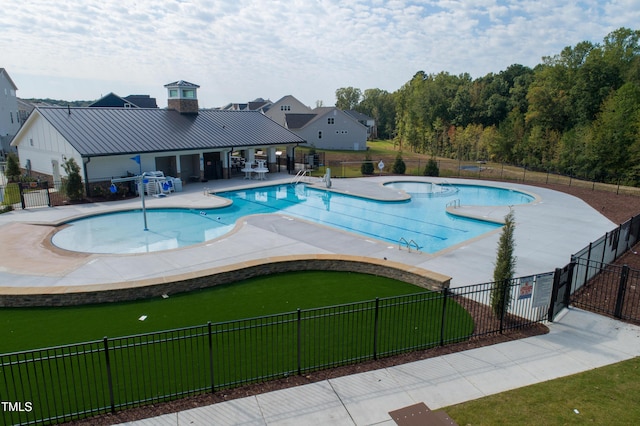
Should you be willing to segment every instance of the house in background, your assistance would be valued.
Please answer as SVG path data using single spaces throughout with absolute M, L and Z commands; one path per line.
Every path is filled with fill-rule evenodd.
M 4 158 L 5 155 L 11 151 L 10 144 L 11 140 L 20 128 L 21 124 L 16 93 L 18 89 L 10 77 L 8 73 L 4 68 L 0 68 L 0 158 Z
M 123 98 L 111 92 L 88 106 L 93 107 L 110 107 L 133 108 L 158 108 L 155 98 L 152 98 L 148 95 L 130 95 Z
M 320 149 L 343 150 L 367 150 L 367 134 L 368 128 L 350 115 L 335 107 L 319 107 L 312 109 L 303 104 L 291 95 L 287 95 L 271 105 L 269 109 L 265 111 L 265 115 L 298 135 L 307 141 L 307 145 Z
M 251 111 L 260 111 L 265 112 L 273 103 L 269 100 L 265 100 L 261 98 L 256 98 L 255 100 L 244 103 L 230 103 L 219 109 L 226 110 Z
M 344 112 L 352 117 L 362 124 L 367 127 L 367 140 L 377 139 L 377 127 L 375 119 L 355 110 L 345 110 Z
M 242 151 L 247 162 L 252 163 L 258 150 L 264 153 L 269 171 L 277 171 L 277 151 L 285 149 L 291 167 L 295 146 L 305 143 L 304 139 L 276 123 L 258 111 L 199 110 L 196 85 L 182 80 L 165 85 L 168 95 L 168 108 L 86 107 L 82 108 L 36 107 L 10 144 L 18 150 L 21 167 L 35 175 L 57 183 L 63 175 L 62 164 L 72 157 L 79 166 L 89 194 L 90 187 L 98 183 L 110 182 L 111 178 L 137 174 L 142 171 L 162 171 L 165 176 L 177 177 L 184 181 L 230 178 L 233 172 L 231 156 L 233 152 Z

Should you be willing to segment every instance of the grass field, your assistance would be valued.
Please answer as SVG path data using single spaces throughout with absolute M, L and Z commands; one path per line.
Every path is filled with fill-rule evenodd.
M 581 425 L 585 424 L 604 425 L 637 425 L 640 418 L 640 407 L 637 403 L 637 396 L 640 392 L 640 383 L 637 379 L 640 372 L 640 358 L 635 358 L 630 360 L 562 378 L 494 395 L 443 409 L 460 425 L 476 426 L 485 425 Z
M 87 343 L 34 351 L 0 355 L 0 393 L 9 400 L 24 400 L 27 394 L 35 407 L 32 413 L 11 413 L 7 423 L 13 423 L 48 418 L 68 419 L 106 412 L 112 404 L 119 409 L 206 392 L 214 387 L 218 390 L 356 362 L 382 356 L 464 340 L 474 331 L 473 319 L 460 305 L 451 300 L 444 306 L 442 296 L 403 282 L 369 275 L 340 272 L 295 272 L 252 279 L 203 291 L 138 302 L 46 309 L 0 309 L 0 342 L 3 352 L 83 341 Z M 101 340 L 107 334 L 108 341 Z
M 263 277 L 196 292 L 172 295 L 167 299 L 158 298 L 133 302 L 57 308 L 0 308 L 0 353 L 38 348 L 101 339 L 105 336 L 114 337 L 206 324 L 209 320 L 214 323 L 310 308 L 328 306 L 405 294 L 423 292 L 422 288 L 399 281 L 369 275 L 337 272 L 305 272 Z M 144 315 L 148 317 L 143 321 L 138 320 Z

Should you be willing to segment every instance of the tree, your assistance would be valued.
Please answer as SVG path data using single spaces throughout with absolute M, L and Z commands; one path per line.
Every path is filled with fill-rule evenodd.
M 17 180 L 21 174 L 18 160 L 14 153 L 8 153 L 7 160 L 5 172 L 5 176 L 8 178 L 9 182 L 13 182 Z
M 374 173 L 374 166 L 372 160 L 371 162 L 371 157 L 369 153 L 367 152 L 365 157 L 365 161 L 361 164 L 361 173 L 364 175 L 373 175 Z
M 511 300 L 511 281 L 515 272 L 516 259 L 514 255 L 515 246 L 514 237 L 515 226 L 513 209 L 505 217 L 505 223 L 499 241 L 498 246 L 496 263 L 493 276 L 494 282 L 491 297 L 491 305 L 493 312 L 498 318 L 502 318 L 507 311 Z
M 340 88 L 336 90 L 336 102 L 335 107 L 341 110 L 354 110 L 359 103 L 362 96 L 362 93 L 360 89 L 351 87 L 345 88 Z
M 427 163 L 423 172 L 424 177 L 425 176 L 438 177 L 439 175 L 439 169 L 437 161 L 433 158 L 430 158 Z
M 67 175 L 64 185 L 64 191 L 71 201 L 78 201 L 83 199 L 84 191 L 80 174 L 80 168 L 73 158 L 70 158 L 62 164 L 62 166 Z
M 401 154 L 399 152 L 396 157 L 392 168 L 392 172 L 395 174 L 404 174 L 406 170 L 406 165 L 402 158 Z

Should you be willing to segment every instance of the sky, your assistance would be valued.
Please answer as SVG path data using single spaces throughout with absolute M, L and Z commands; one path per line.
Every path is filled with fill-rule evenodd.
M 284 0 L 0 0 L 0 67 L 4 67 L 18 88 L 17 96 L 21 98 L 47 98 L 69 100 L 96 100 L 111 92 L 123 97 L 132 94 L 146 94 L 156 98 L 160 107 L 166 107 L 167 92 L 163 85 L 179 80 L 198 84 L 199 107 L 210 108 L 262 98 L 276 101 L 285 95 L 292 95 L 309 107 L 334 105 L 336 88 L 353 87 L 363 90 L 375 88 L 393 92 L 409 81 L 416 72 L 461 74 L 468 73 L 475 79 L 491 72 L 498 73 L 514 63 L 532 67 L 542 62 L 542 57 L 559 54 L 563 48 L 584 41 L 599 43 L 612 31 L 621 27 L 640 29 L 640 0 L 565 1 L 547 0 Z

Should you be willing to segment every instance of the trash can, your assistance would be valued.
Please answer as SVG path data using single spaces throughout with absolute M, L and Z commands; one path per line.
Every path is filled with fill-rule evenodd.
M 174 178 L 173 181 L 173 185 L 175 192 L 182 192 L 182 182 L 180 178 Z

